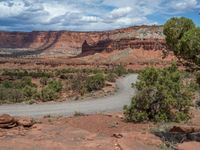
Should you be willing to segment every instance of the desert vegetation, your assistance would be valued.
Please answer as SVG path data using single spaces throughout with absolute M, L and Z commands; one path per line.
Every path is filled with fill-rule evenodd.
M 192 20 L 182 17 L 180 18 L 173 18 L 167 21 L 164 26 L 164 33 L 166 37 L 166 41 L 169 47 L 174 53 L 178 58 L 183 60 L 189 64 L 188 68 L 190 72 L 183 72 L 179 71 L 177 66 L 173 64 L 169 67 L 162 69 L 151 68 L 147 68 L 140 72 L 138 77 L 139 81 L 132 85 L 137 89 L 137 94 L 133 97 L 130 105 L 124 107 L 124 114 L 127 121 L 138 122 L 150 121 L 155 122 L 176 122 L 187 121 L 191 117 L 190 113 L 190 109 L 198 100 L 195 96 L 200 94 L 199 82 L 200 80 L 199 70 L 200 62 L 200 28 L 195 25 Z
M 124 106 L 124 113 L 128 121 L 139 122 L 149 121 L 158 122 L 172 122 L 170 121 L 177 122 L 185 121 L 190 119 L 190 108 L 193 103 L 193 96 L 194 96 L 193 92 L 195 87 L 193 82 L 190 82 L 191 84 L 184 83 L 183 77 L 175 64 L 171 66 L 163 69 L 149 68 L 146 69 L 141 72 L 138 77 L 139 81 L 134 84 L 133 83 L 133 87 L 137 89 L 137 94 L 132 99 L 130 106 Z
M 77 69 L 71 68 L 59 70 L 49 71 L 51 70 L 22 70 L 24 69 L 8 70 L 10 69 L 0 71 L 0 104 L 7 103 L 12 103 L 27 102 L 32 103 L 38 101 L 44 102 L 56 100 L 62 98 L 68 98 L 79 95 L 82 96 L 89 93 L 101 90 L 105 86 L 105 82 L 115 82 L 116 78 L 126 73 L 126 69 L 122 66 L 117 66 L 110 69 Z

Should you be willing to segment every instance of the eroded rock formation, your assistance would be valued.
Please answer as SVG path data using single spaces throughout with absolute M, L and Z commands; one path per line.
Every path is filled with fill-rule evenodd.
M 55 57 L 57 56 L 61 57 L 76 56 L 82 53 L 90 51 L 101 51 L 105 50 L 107 51 L 122 50 L 128 48 L 135 49 L 142 48 L 146 50 L 161 50 L 165 48 L 165 44 L 163 32 L 163 28 L 160 26 L 135 26 L 135 27 L 103 32 L 71 32 L 67 31 L 49 32 L 0 32 L 0 56 L 4 57 L 27 56 L 51 56 Z
M 165 40 L 161 39 L 152 39 L 154 38 L 147 39 L 129 38 L 127 38 L 125 39 L 114 40 L 108 39 L 102 41 L 98 41 L 98 42 L 92 45 L 89 45 L 86 40 L 85 43 L 84 41 L 82 48 L 82 52 L 95 51 L 99 52 L 105 50 L 109 52 L 115 50 L 123 50 L 128 48 L 135 49 L 139 49 L 141 48 L 145 50 L 162 50 L 166 49 L 166 45 Z

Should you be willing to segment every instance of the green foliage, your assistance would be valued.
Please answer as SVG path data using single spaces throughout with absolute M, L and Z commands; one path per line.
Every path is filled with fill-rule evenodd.
M 46 77 L 50 78 L 49 77 L 53 76 L 53 75 L 49 73 L 44 71 L 41 71 L 37 70 L 39 71 L 35 71 L 19 70 L 4 70 L 2 74 L 2 75 L 7 76 L 13 77 L 16 78 L 20 78 L 28 76 L 35 78 Z
M 86 114 L 79 112 L 75 111 L 74 116 L 75 117 L 86 116 Z
M 192 29 L 185 33 L 181 39 L 179 43 L 178 54 L 183 58 L 187 60 L 195 62 L 198 65 L 200 65 L 200 28 L 196 28 Z
M 87 77 L 82 73 L 79 73 L 75 75 L 74 76 L 72 80 L 71 79 L 72 83 L 72 87 L 71 85 L 72 90 L 77 92 L 82 95 L 84 95 L 87 91 L 85 82 L 86 82 Z
M 23 90 L 24 96 L 27 96 L 25 97 L 30 98 L 34 96 L 37 92 L 37 89 L 34 87 L 32 87 L 28 85 L 27 85 L 23 88 L 22 92 Z
M 200 88 L 200 72 L 197 72 L 196 76 L 196 80 L 199 85 Z
M 124 107 L 124 112 L 125 116 L 128 121 L 139 122 L 147 121 L 160 122 L 166 122 L 173 121 L 178 122 L 188 120 L 190 117 L 189 113 L 189 109 L 192 104 L 192 100 L 193 94 L 188 87 L 183 85 L 180 74 L 175 64 L 167 68 L 163 69 L 148 68 L 144 70 L 140 73 L 138 77 L 139 81 L 132 85 L 138 90 L 138 93 L 133 97 L 130 105 Z
M 7 88 L 13 88 L 14 86 L 12 82 L 7 80 L 6 80 L 2 82 L 1 85 L 2 87 Z
M 114 66 L 113 73 L 114 73 L 119 76 L 125 75 L 127 72 L 126 68 L 124 66 L 120 65 L 119 65 L 115 67 Z
M 33 99 L 32 98 L 37 92 L 36 85 L 33 84 L 32 81 L 31 77 L 23 77 L 22 79 L 14 80 L 15 81 L 6 80 L 0 83 L 0 103 L 15 103 L 19 102 L 26 101 L 29 99 Z
M 87 91 L 91 92 L 92 91 L 99 90 L 103 88 L 105 83 L 105 79 L 104 74 L 100 73 L 98 73 L 92 76 L 89 76 L 86 81 L 86 85 Z
M 4 81 L 0 81 L 0 103 L 8 103 L 23 102 L 21 101 L 28 102 L 28 101 L 32 102 L 36 100 L 40 100 L 45 101 L 54 100 L 60 96 L 60 93 L 63 87 L 62 84 L 65 84 L 63 92 L 67 92 L 72 91 L 72 93 L 70 96 L 74 94 L 81 94 L 82 96 L 87 93 L 92 91 L 99 90 L 103 88 L 105 80 L 109 81 L 114 82 L 119 75 L 122 75 L 127 72 L 123 66 L 112 67 L 114 69 L 98 68 L 94 69 L 88 68 L 81 69 L 77 68 L 70 68 L 59 70 L 54 71 L 36 70 L 23 70 L 18 69 L 10 70 L 11 69 L 4 70 L 0 70 L 0 74 Z M 59 80 L 56 79 L 59 78 Z
M 49 82 L 47 86 L 51 89 L 55 91 L 56 92 L 60 92 L 62 89 L 62 83 L 61 82 L 56 80 L 53 80 Z
M 53 80 L 49 82 L 48 83 L 41 91 L 40 97 L 43 101 L 47 101 L 54 100 L 56 98 L 58 98 L 58 94 L 62 89 L 62 84 L 61 82 L 56 80 Z
M 118 76 L 114 73 L 108 73 L 106 77 L 106 80 L 110 82 L 115 82 L 117 77 Z
M 22 91 L 18 89 L 6 88 L 0 87 L 0 104 L 5 103 L 15 103 L 22 102 L 25 98 L 25 97 Z
M 167 43 L 177 56 L 187 60 L 188 61 L 196 64 L 196 65 L 200 66 L 200 28 L 196 27 L 192 20 L 187 18 L 182 17 L 180 18 L 173 18 L 167 21 L 164 26 L 164 34 L 166 35 L 166 39 Z
M 44 102 L 53 100 L 58 97 L 58 93 L 51 88 L 47 86 L 41 90 L 41 94 L 40 97 Z
M 40 83 L 44 86 L 47 85 L 49 78 L 47 77 L 43 77 L 40 79 Z
M 185 33 L 186 32 L 190 30 L 191 29 L 195 28 L 195 26 L 192 20 L 187 18 L 182 17 L 180 18 L 172 18 L 165 23 L 164 27 L 164 31 L 163 31 L 166 36 L 166 40 L 168 45 L 173 49 L 175 53 L 178 53 L 177 47 L 178 47 L 179 40 L 182 38 Z

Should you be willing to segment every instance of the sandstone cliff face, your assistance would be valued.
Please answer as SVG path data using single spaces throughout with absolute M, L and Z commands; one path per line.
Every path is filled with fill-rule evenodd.
M 165 49 L 165 43 L 164 39 L 163 30 L 161 26 L 138 26 L 122 29 L 117 30 L 102 32 L 70 32 L 66 31 L 50 32 L 0 32 L 0 56 L 3 57 L 28 56 L 45 56 L 49 57 L 54 56 L 52 57 L 60 56 L 65 57 L 72 56 L 76 56 L 82 53 L 92 51 L 107 51 L 122 50 L 127 48 L 136 49 L 142 48 L 145 50 L 160 50 Z

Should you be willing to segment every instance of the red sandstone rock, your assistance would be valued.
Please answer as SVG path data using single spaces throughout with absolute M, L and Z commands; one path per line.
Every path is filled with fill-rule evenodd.
M 19 126 L 27 127 L 31 127 L 34 123 L 33 119 L 29 118 L 18 118 L 17 122 Z
M 7 114 L 4 114 L 0 116 L 0 124 L 4 124 L 9 123 L 14 121 L 14 118 Z
M 188 126 L 182 125 L 184 126 L 175 126 L 171 129 L 170 130 L 169 132 L 173 132 L 184 133 L 189 133 L 200 132 L 200 126 Z
M 16 126 L 17 124 L 15 118 L 10 116 L 11 115 L 5 114 L 4 114 L 0 116 L 0 128 L 11 128 Z
M 178 144 L 177 149 L 180 150 L 196 150 L 200 149 L 200 142 L 185 142 L 181 144 Z
M 0 116 L 0 128 L 12 128 L 17 126 L 30 127 L 34 124 L 34 123 L 33 119 L 29 118 L 17 118 L 17 119 L 7 114 L 4 114 Z
M 141 48 L 148 50 L 160 50 L 165 48 L 164 36 L 162 32 L 163 28 L 160 26 L 138 26 L 134 27 L 104 32 L 69 32 L 67 31 L 49 32 L 0 32 L 0 49 L 3 50 L 2 56 L 6 56 L 5 53 L 10 52 L 15 56 L 28 55 L 33 55 L 56 56 L 63 56 L 78 55 L 81 51 L 85 52 L 92 51 L 100 51 L 107 50 L 105 51 L 122 50 L 128 48 L 136 49 Z M 14 53 L 9 49 L 16 49 Z
M 112 137 L 120 139 L 121 138 L 123 138 L 123 135 L 119 133 L 118 134 L 114 133 L 112 136 Z

